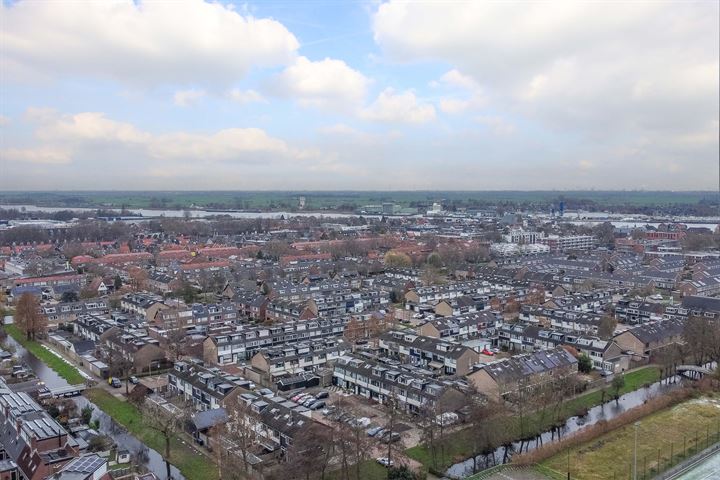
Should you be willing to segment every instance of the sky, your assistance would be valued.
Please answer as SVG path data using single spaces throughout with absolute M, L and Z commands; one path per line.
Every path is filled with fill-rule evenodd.
M 274 0 L 258 2 L 183 0 L 0 0 L 0 190 L 626 190 L 717 190 L 719 177 L 720 1 L 437 1 Z

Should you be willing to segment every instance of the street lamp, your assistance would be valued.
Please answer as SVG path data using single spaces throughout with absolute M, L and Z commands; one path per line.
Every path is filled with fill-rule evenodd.
M 633 480 L 637 480 L 637 440 L 638 428 L 641 422 L 637 421 L 634 424 L 634 450 L 633 473 Z
M 570 473 L 570 449 L 568 448 L 567 467 L 567 480 L 571 480 Z

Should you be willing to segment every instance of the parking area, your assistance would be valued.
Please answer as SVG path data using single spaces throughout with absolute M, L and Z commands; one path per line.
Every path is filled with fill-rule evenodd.
M 399 448 L 406 448 L 418 443 L 421 435 L 420 429 L 415 425 L 417 418 L 403 413 L 396 413 L 393 431 L 389 433 L 387 428 L 389 420 L 388 413 L 385 406 L 363 397 L 348 394 L 332 387 L 329 395 L 326 408 L 313 412 L 313 418 L 328 425 L 336 425 L 343 423 L 364 429 L 379 452 L 385 449 L 388 441 L 392 441 Z

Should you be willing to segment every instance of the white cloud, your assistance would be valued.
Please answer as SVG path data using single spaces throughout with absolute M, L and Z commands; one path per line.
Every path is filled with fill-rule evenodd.
M 197 102 L 207 94 L 204 90 L 191 89 L 186 90 L 180 90 L 175 93 L 173 99 L 175 105 L 183 107 L 189 106 Z
M 396 130 L 384 130 L 380 133 L 376 133 L 363 131 L 343 123 L 339 123 L 333 125 L 325 126 L 318 129 L 318 132 L 326 136 L 345 142 L 349 141 L 358 144 L 369 145 L 382 143 L 386 144 L 402 137 L 402 133 Z
M 228 97 L 232 100 L 236 102 L 241 104 L 256 103 L 265 102 L 266 101 L 261 94 L 254 90 L 247 90 L 233 89 L 228 92 Z
M 236 12 L 232 6 L 198 0 L 187 0 L 175 2 L 122 0 L 81 2 L 37 2 L 21 0 L 12 4 L 0 3 L 0 23 L 3 27 L 0 37 L 0 68 L 11 78 L 17 80 L 35 79 L 40 73 L 50 80 L 58 75 L 103 77 L 134 85 L 172 84 L 177 85 L 227 85 L 243 77 L 251 68 L 283 65 L 292 61 L 299 46 L 297 39 L 280 23 L 271 19 L 259 19 Z
M 472 101 L 453 98 L 441 98 L 439 104 L 440 110 L 445 113 L 452 114 L 456 114 L 461 113 L 465 111 L 470 108 L 473 103 Z
M 353 136 L 363 134 L 359 130 L 346 124 L 340 123 L 332 125 L 321 127 L 319 130 L 320 133 L 328 135 L 348 135 Z
M 338 110 L 347 110 L 356 106 L 364 100 L 366 90 L 370 80 L 341 60 L 326 58 L 320 61 L 313 61 L 301 56 L 296 59 L 295 63 L 287 67 L 273 82 L 273 89 L 280 95 L 296 99 L 301 105 Z
M 442 112 L 449 114 L 458 114 L 466 111 L 470 109 L 477 109 L 485 105 L 486 100 L 480 85 L 470 76 L 462 73 L 456 69 L 452 69 L 441 76 L 439 80 L 431 82 L 431 86 L 438 87 L 455 91 L 459 90 L 461 92 L 452 96 L 445 96 L 440 99 L 439 107 Z
M 10 149 L 13 156 L 37 163 L 69 163 L 74 157 L 82 157 L 84 152 L 114 152 L 129 151 L 145 160 L 230 161 L 248 162 L 289 159 L 304 159 L 312 155 L 312 151 L 290 147 L 285 141 L 271 136 L 259 128 L 227 128 L 211 134 L 184 132 L 153 134 L 144 131 L 131 124 L 108 119 L 103 113 L 87 112 L 70 115 L 61 115 L 56 112 L 36 109 L 28 113 L 27 117 L 36 119 L 35 136 L 43 145 L 36 150 Z
M 66 143 L 73 142 L 96 142 L 134 144 L 145 144 L 152 140 L 152 135 L 142 131 L 131 124 L 123 122 L 119 122 L 106 118 L 103 113 L 95 112 L 85 112 L 72 115 L 59 115 L 51 110 L 42 110 L 42 116 L 37 116 L 37 110 L 33 110 L 28 115 L 38 118 L 38 127 L 34 133 L 41 141 Z
M 462 73 L 456 69 L 452 69 L 441 76 L 441 77 L 438 83 L 453 87 L 459 87 L 471 91 L 479 90 L 479 84 L 470 76 Z
M 431 85 L 466 89 L 481 88 L 494 110 L 524 116 L 558 132 L 575 134 L 580 133 L 599 140 L 621 142 L 628 136 L 649 136 L 656 139 L 672 134 L 697 132 L 718 118 L 719 86 L 719 2 L 534 2 L 519 4 L 512 2 L 411 2 L 392 0 L 379 5 L 373 16 L 374 37 L 387 59 L 400 63 L 424 61 L 449 63 L 453 69 Z M 439 105 L 444 112 L 459 112 L 471 106 L 449 97 Z
M 48 147 L 38 147 L 36 148 L 11 148 L 0 150 L 0 159 L 13 162 L 17 162 L 47 165 L 64 165 L 72 162 L 71 153 L 65 150 Z
M 501 117 L 497 116 L 484 115 L 486 116 L 479 116 L 475 118 L 476 121 L 488 127 L 494 134 L 503 136 L 511 134 L 515 132 L 515 126 Z
M 360 112 L 361 117 L 368 120 L 375 121 L 393 123 L 404 123 L 419 124 L 428 122 L 435 119 L 435 109 L 433 105 L 420 102 L 413 91 L 409 90 L 397 93 L 391 88 L 387 88 L 381 92 L 375 101 L 369 106 Z
M 232 128 L 219 131 L 211 135 L 186 133 L 175 133 L 160 135 L 152 138 L 148 145 L 148 151 L 152 157 L 160 159 L 200 159 L 217 161 L 239 159 L 246 154 L 264 153 L 299 158 L 305 155 L 300 151 L 291 149 L 284 141 L 270 136 L 262 130 L 257 128 Z

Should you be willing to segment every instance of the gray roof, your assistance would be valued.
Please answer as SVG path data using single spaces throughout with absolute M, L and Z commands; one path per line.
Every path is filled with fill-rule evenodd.
M 518 382 L 534 374 L 538 374 L 558 368 L 565 367 L 577 364 L 577 359 L 561 346 L 553 350 L 536 352 L 509 358 L 481 366 L 498 384 Z
M 685 320 L 672 319 L 654 322 L 650 322 L 633 328 L 627 331 L 629 333 L 633 335 L 641 342 L 646 344 L 659 342 L 665 339 L 680 335 L 684 332 Z
M 227 411 L 223 408 L 218 408 L 216 409 L 211 409 L 196 413 L 191 420 L 193 425 L 196 430 L 204 430 L 225 422 L 228 420 Z
M 682 303 L 683 307 L 695 310 L 712 311 L 720 312 L 720 298 L 709 297 L 701 296 L 687 296 L 683 298 Z

